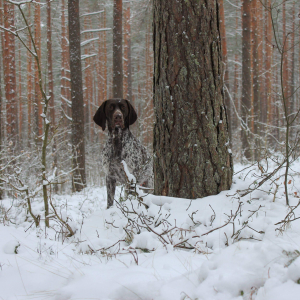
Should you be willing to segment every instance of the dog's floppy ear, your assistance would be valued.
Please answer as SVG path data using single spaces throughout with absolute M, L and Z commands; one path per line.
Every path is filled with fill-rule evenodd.
M 106 127 L 106 118 L 105 111 L 106 101 L 104 101 L 100 107 L 98 109 L 93 118 L 94 122 L 99 126 L 102 127 L 103 132 L 104 131 Z
M 131 125 L 135 123 L 137 119 L 137 115 L 135 111 L 135 110 L 131 104 L 128 100 L 126 100 L 128 107 L 129 110 L 128 115 L 128 126 L 127 126 L 128 128 L 130 124 Z

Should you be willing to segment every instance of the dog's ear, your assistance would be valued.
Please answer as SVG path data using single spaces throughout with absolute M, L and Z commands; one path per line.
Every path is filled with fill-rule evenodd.
M 131 104 L 128 100 L 126 100 L 128 107 L 128 126 L 126 123 L 127 127 L 128 127 L 136 122 L 137 118 L 137 114 L 136 114 L 135 110 Z
M 104 101 L 100 107 L 98 109 L 93 118 L 94 122 L 99 126 L 102 127 L 103 132 L 104 131 L 106 127 L 106 118 L 105 111 L 106 101 Z

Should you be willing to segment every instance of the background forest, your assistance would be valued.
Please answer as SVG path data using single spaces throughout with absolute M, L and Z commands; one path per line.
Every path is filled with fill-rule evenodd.
M 300 291 L 300 175 L 299 144 L 300 28 L 300 2 L 292 0 L 219 0 L 215 1 L 161 0 L 0 0 L 0 249 L 0 299 L 86 299 L 225 300 L 298 300 Z M 138 121 L 130 128 L 150 152 L 158 143 L 153 146 L 154 108 L 157 126 L 157 102 L 165 107 L 165 101 L 156 101 L 157 90 L 163 96 L 168 84 L 162 84 L 153 92 L 153 84 L 157 69 L 157 49 L 170 49 L 176 41 L 166 39 L 163 31 L 169 30 L 164 8 L 173 9 L 174 17 L 183 8 L 190 21 L 193 15 L 201 26 L 206 22 L 220 28 L 225 84 L 220 79 L 220 51 L 216 63 L 213 55 L 204 57 L 217 71 L 207 80 L 195 80 L 201 90 L 205 84 L 212 97 L 201 102 L 219 100 L 217 115 L 209 114 L 203 109 L 198 115 L 215 125 L 198 130 L 219 157 L 221 147 L 209 142 L 210 128 L 219 132 L 226 127 L 222 96 L 215 97 L 215 87 L 220 81 L 218 92 L 223 92 L 229 127 L 229 142 L 226 135 L 220 139 L 229 158 L 231 188 L 194 199 L 187 196 L 146 194 L 136 185 L 129 196 L 121 185 L 117 187 L 113 206 L 107 210 L 107 194 L 100 156 L 107 133 L 93 123 L 93 116 L 100 104 L 114 95 L 114 48 L 113 41 L 114 3 L 123 19 L 123 97 L 129 99 L 137 111 Z M 75 23 L 80 20 L 80 34 L 76 34 L 79 66 L 76 76 L 82 75 L 83 89 L 83 109 L 75 105 L 73 71 Z M 181 42 L 171 50 L 180 57 L 200 65 L 190 52 L 181 52 L 187 38 L 186 30 L 180 33 L 173 27 Z M 205 45 L 208 34 L 198 31 L 193 37 L 202 41 L 201 54 L 213 52 L 218 33 Z M 153 54 L 153 27 L 163 40 Z M 182 29 L 187 24 L 184 14 L 175 20 Z M 195 183 L 211 183 L 211 178 L 203 177 Z M 209 72 L 203 65 L 200 74 L 208 78 Z M 81 125 L 84 139 L 73 128 Z M 191 159 L 189 174 L 195 162 L 194 156 L 187 154 Z M 153 18 L 155 25 L 163 19 L 165 27 L 153 26 Z M 234 160 L 234 172 L 232 181 L 231 152 Z M 83 112 L 83 129 L 77 115 Z M 203 160 L 204 169 L 209 171 L 208 160 Z M 193 180 L 179 181 L 189 191 L 187 183 Z M 174 163 L 170 161 L 167 167 L 171 174 Z M 171 147 L 175 154 L 181 153 L 177 147 Z M 191 11 L 191 3 L 201 10 Z M 182 131 L 172 137 L 185 137 Z M 195 122 L 197 131 L 203 122 Z M 203 154 L 203 147 L 197 153 Z
M 299 27 L 300 23 L 299 16 L 300 4 L 296 1 L 271 2 L 271 0 L 237 0 L 227 1 L 220 0 L 220 29 L 223 45 L 223 58 L 225 66 L 225 100 L 229 122 L 230 140 L 235 161 L 242 161 L 243 157 L 251 161 L 270 155 L 270 151 L 284 151 L 282 142 L 286 137 L 287 126 L 286 119 L 295 117 L 299 108 L 300 62 Z M 0 21 L 2 28 L 17 30 L 22 41 L 5 30 L 1 30 L 1 131 L 2 165 L 13 161 L 21 166 L 26 179 L 31 178 L 40 167 L 38 160 L 43 133 L 41 92 L 39 88 L 38 71 L 34 58 L 24 46 L 22 40 L 31 50 L 33 46 L 21 13 L 13 3 L 1 0 L 0 4 L 1 10 Z M 52 146 L 47 148 L 47 159 L 52 171 L 60 178 L 64 178 L 56 189 L 62 190 L 71 186 L 67 183 L 72 167 L 71 158 L 72 154 L 70 130 L 72 119 L 70 91 L 70 81 L 68 19 L 67 0 L 41 1 L 36 0 L 21 5 L 24 16 L 30 25 L 40 60 L 44 91 L 51 96 L 48 112 L 53 135 L 51 139 Z M 93 185 L 102 185 L 103 179 L 99 163 L 100 143 L 105 138 L 103 133 L 91 120 L 97 108 L 104 100 L 112 97 L 112 57 L 113 1 L 94 1 L 82 0 L 80 4 L 81 43 L 84 107 L 84 120 L 86 168 L 87 183 Z M 152 80 L 153 76 L 152 23 L 152 2 L 148 0 L 123 1 L 123 81 L 124 97 L 132 101 L 139 116 L 138 122 L 134 126 L 133 131 L 146 146 L 151 150 L 153 135 L 152 131 L 153 125 Z M 289 135 L 292 140 L 297 140 L 297 123 L 289 124 Z M 273 21 L 270 13 L 271 6 Z

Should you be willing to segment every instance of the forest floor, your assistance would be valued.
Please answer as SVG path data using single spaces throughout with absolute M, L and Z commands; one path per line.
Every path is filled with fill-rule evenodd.
M 76 231 L 75 235 L 69 238 L 59 233 L 62 228 L 60 224 L 52 220 L 50 229 L 45 230 L 43 223 L 36 229 L 27 215 L 24 200 L 6 199 L 0 202 L 0 300 L 43 299 L 64 300 L 68 299 L 135 300 L 141 299 L 174 300 L 178 299 L 229 300 L 300 300 L 300 218 L 300 207 L 293 210 L 285 205 L 284 177 L 277 176 L 273 183 L 267 182 L 257 190 L 242 198 L 238 195 L 236 191 L 247 189 L 263 169 L 256 166 L 243 170 L 244 166 L 236 164 L 234 180 L 231 190 L 222 192 L 218 195 L 194 200 L 138 194 L 143 196 L 143 205 L 135 197 L 123 201 L 120 187 L 116 197 L 120 203 L 106 210 L 106 188 L 89 187 L 80 193 L 69 195 L 57 195 L 53 197 L 53 202 L 62 218 Z M 300 176 L 295 173 L 289 180 L 289 196 L 291 205 L 296 206 L 300 199 Z M 43 201 L 37 198 L 33 202 L 33 211 L 42 215 Z M 284 219 L 289 212 L 289 222 L 276 224 Z M 300 163 L 296 163 L 293 170 L 299 170 Z

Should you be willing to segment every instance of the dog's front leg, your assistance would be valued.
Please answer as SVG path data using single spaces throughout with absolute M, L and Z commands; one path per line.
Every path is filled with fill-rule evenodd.
M 114 201 L 115 192 L 116 184 L 116 180 L 112 177 L 108 175 L 106 177 L 107 198 L 107 208 L 109 208 L 113 205 Z

